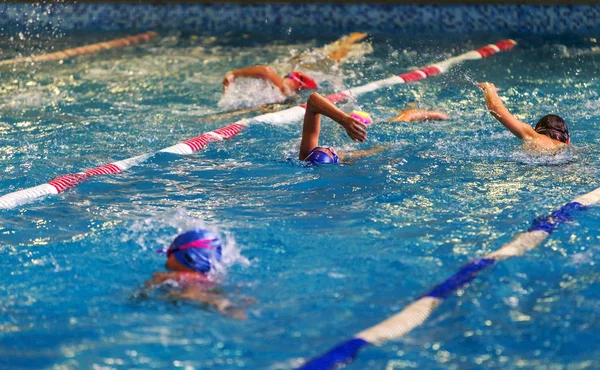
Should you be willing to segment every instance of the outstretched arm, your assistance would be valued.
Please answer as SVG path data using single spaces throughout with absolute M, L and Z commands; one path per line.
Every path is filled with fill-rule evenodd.
M 446 114 L 444 112 L 432 110 L 424 110 L 411 108 L 403 111 L 395 117 L 389 120 L 389 122 L 410 122 L 428 120 L 447 120 L 451 118 Z
M 348 53 L 354 44 L 364 39 L 369 34 L 365 33 L 354 32 L 349 35 L 344 36 L 332 44 L 331 44 L 333 49 L 328 53 L 328 58 L 336 62 L 340 62 Z
M 191 286 L 193 287 L 187 287 L 179 291 L 173 291 L 169 292 L 169 297 L 180 299 L 190 300 L 215 307 L 221 314 L 236 319 L 243 320 L 248 319 L 243 309 L 244 308 L 234 306 L 229 299 L 222 297 L 217 293 L 207 291 L 201 288 Z
M 376 146 L 370 149 L 360 150 L 354 151 L 347 153 L 344 154 L 338 153 L 340 160 L 351 160 L 358 159 L 364 157 L 370 156 L 375 154 L 380 153 L 387 149 L 385 146 L 380 145 L 376 145 Z
M 501 123 L 516 136 L 524 140 L 532 140 L 538 135 L 531 126 L 519 120 L 511 114 L 502 102 L 496 91 L 496 86 L 492 83 L 485 82 L 477 84 L 483 91 L 487 106 L 488 109 L 492 116 Z
M 281 77 L 277 75 L 273 69 L 267 66 L 259 65 L 261 66 L 256 66 L 233 70 L 227 73 L 223 81 L 223 91 L 227 88 L 231 82 L 233 82 L 236 78 L 241 77 L 254 78 L 268 80 L 276 86 L 285 94 L 285 87 L 283 81 Z
M 300 147 L 299 159 L 304 160 L 310 151 L 319 145 L 320 125 L 322 114 L 332 119 L 345 128 L 348 135 L 352 140 L 363 142 L 366 138 L 366 134 L 365 125 L 341 111 L 332 103 L 318 93 L 312 93 L 308 99 L 304 118 L 302 136 Z

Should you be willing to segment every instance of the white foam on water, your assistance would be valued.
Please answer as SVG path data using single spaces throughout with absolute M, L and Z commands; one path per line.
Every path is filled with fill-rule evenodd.
M 571 258 L 569 264 L 579 266 L 586 264 L 593 265 L 595 265 L 595 261 L 593 259 L 593 255 L 594 255 L 592 250 L 590 250 L 583 252 L 574 254 Z
M 541 151 L 539 152 L 530 150 L 525 147 L 521 150 L 512 152 L 510 156 L 515 161 L 530 165 L 561 165 L 575 162 L 577 158 L 572 147 L 568 146 L 554 151 Z
M 28 91 L 19 93 L 9 98 L 4 105 L 4 107 L 9 108 L 15 109 L 22 108 L 35 108 L 50 105 L 55 103 L 59 101 L 61 96 L 59 92 L 55 93 L 48 91 L 44 91 L 39 89 L 37 90 Z
M 222 248 L 222 257 L 221 261 L 211 261 L 214 267 L 210 274 L 210 278 L 220 281 L 225 280 L 227 273 L 227 269 L 237 263 L 246 266 L 250 266 L 250 261 L 241 254 L 241 250 L 231 232 L 221 230 L 215 225 L 205 223 L 204 221 L 190 216 L 185 209 L 180 208 L 175 210 L 166 212 L 152 216 L 142 220 L 136 221 L 131 225 L 121 238 L 121 242 L 125 242 L 132 241 L 141 247 L 145 251 L 152 251 L 162 249 L 166 250 L 177 235 L 191 229 L 200 228 L 212 231 L 219 235 L 223 241 Z
M 276 103 L 286 101 L 286 96 L 280 90 L 268 81 L 260 79 L 244 78 L 237 78 L 234 82 L 230 84 L 218 103 L 218 107 L 225 109 L 235 109 L 251 107 L 263 104 Z

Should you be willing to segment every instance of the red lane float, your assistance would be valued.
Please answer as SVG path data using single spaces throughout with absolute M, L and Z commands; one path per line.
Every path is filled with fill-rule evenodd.
M 79 47 L 51 53 L 28 57 L 17 58 L 0 61 L 0 65 L 8 65 L 22 63 L 31 63 L 66 59 L 77 55 L 88 54 L 104 50 L 114 49 L 115 48 L 124 47 L 149 40 L 157 36 L 156 32 L 150 31 L 148 32 L 127 37 Z
M 467 60 L 473 60 L 485 58 L 498 52 L 512 49 L 517 43 L 512 40 L 504 40 L 495 44 L 491 44 L 484 47 L 411 72 L 381 80 L 330 95 L 326 97 L 329 101 L 336 103 L 344 101 L 361 94 L 397 84 L 422 80 L 428 77 L 444 73 L 453 66 Z M 6 194 L 0 197 L 0 209 L 9 209 L 30 201 L 52 194 L 57 194 L 76 186 L 94 176 L 120 173 L 135 165 L 144 161 L 153 154 L 145 154 L 139 156 L 111 163 L 76 174 L 61 175 L 45 184 Z M 203 134 L 159 151 L 183 155 L 188 155 L 203 149 L 208 143 L 218 141 L 230 139 L 237 135 L 253 121 L 264 123 L 277 124 L 288 123 L 300 120 L 304 114 L 305 104 L 278 112 L 266 114 L 249 119 L 244 119 L 224 127 Z

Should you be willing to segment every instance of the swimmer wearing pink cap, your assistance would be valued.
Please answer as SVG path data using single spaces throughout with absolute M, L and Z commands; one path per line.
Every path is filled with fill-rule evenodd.
M 316 82 L 312 78 L 301 72 L 293 72 L 283 77 L 278 76 L 274 70 L 268 66 L 262 65 L 229 71 L 226 75 L 223 81 L 223 93 L 235 79 L 240 77 L 260 79 L 266 80 L 270 82 L 275 86 L 287 97 L 295 96 L 298 91 L 309 89 L 318 89 L 319 87 Z

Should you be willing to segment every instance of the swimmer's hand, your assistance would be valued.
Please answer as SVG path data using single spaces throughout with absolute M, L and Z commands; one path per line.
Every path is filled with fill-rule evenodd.
M 152 278 L 153 279 L 146 282 L 145 285 L 146 288 L 152 288 L 158 285 L 162 285 L 165 281 L 173 278 L 173 274 L 172 273 L 164 272 L 157 272 L 153 274 Z
M 247 316 L 244 310 L 240 307 L 235 307 L 228 299 L 224 299 L 216 304 L 215 305 L 219 312 L 225 316 L 235 319 L 240 320 L 246 320 Z
M 341 123 L 350 138 L 355 141 L 364 142 L 367 136 L 366 125 L 351 116 L 347 115 Z
M 496 87 L 493 83 L 487 82 L 482 82 L 477 84 L 484 92 L 484 93 L 488 91 L 499 91 L 500 89 Z
M 230 84 L 235 80 L 235 74 L 230 71 L 231 72 L 228 72 L 223 80 L 223 92 L 225 92 L 225 91 Z

